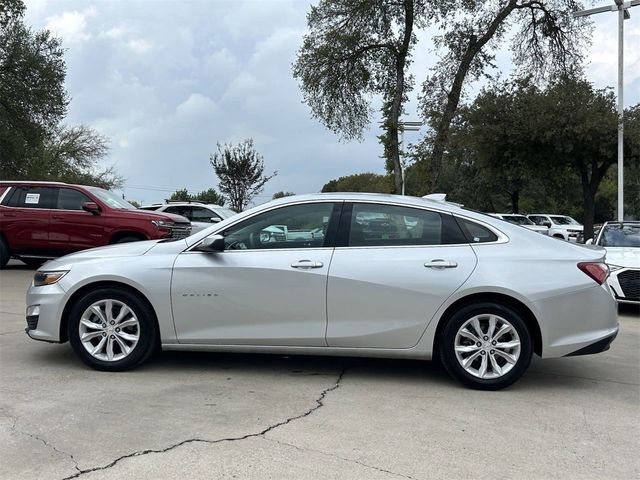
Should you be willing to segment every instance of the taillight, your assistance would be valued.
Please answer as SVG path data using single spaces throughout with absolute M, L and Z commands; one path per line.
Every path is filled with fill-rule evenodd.
M 581 262 L 577 264 L 578 268 L 590 277 L 600 285 L 601 285 L 605 282 L 609 275 L 609 268 L 607 264 L 600 262 Z

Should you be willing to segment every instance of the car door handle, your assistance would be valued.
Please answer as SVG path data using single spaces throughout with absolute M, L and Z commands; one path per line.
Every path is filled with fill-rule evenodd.
M 10 213 L 4 213 L 0 216 L 9 217 L 16 217 L 16 214 Z
M 291 266 L 293 268 L 304 269 L 315 268 L 319 268 L 323 267 L 323 262 L 316 262 L 309 260 L 300 260 L 300 261 L 292 263 Z
M 425 267 L 435 269 L 455 268 L 458 266 L 457 262 L 453 261 L 446 261 L 442 259 L 434 259 L 424 264 Z
M 64 219 L 64 216 L 58 215 L 52 215 L 51 219 L 58 219 L 56 220 L 63 219 Z

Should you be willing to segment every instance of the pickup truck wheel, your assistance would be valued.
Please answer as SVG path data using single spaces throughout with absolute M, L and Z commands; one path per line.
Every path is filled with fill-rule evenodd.
M 7 264 L 10 258 L 10 254 L 9 249 L 5 241 L 1 236 L 0 239 L 0 268 L 4 268 Z
M 495 390 L 509 386 L 524 374 L 530 363 L 533 351 L 531 336 L 525 323 L 517 312 L 501 304 L 487 302 L 469 305 L 455 312 L 445 326 L 440 338 L 439 351 L 442 362 L 450 375 L 472 389 Z
M 134 368 L 149 358 L 156 348 L 158 334 L 153 311 L 139 296 L 126 290 L 111 287 L 93 290 L 82 297 L 71 308 L 69 317 L 68 336 L 73 349 L 83 362 L 94 369 L 106 371 L 121 371 Z

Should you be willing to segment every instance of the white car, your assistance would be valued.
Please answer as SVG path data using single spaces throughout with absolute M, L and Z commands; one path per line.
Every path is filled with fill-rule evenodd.
M 192 233 L 196 233 L 210 227 L 212 223 L 216 223 L 235 215 L 236 212 L 226 207 L 198 202 L 181 202 L 172 201 L 164 203 L 158 203 L 140 207 L 140 209 L 176 214 L 180 215 L 187 218 L 191 221 Z
M 576 242 L 578 238 L 583 233 L 583 226 L 581 224 L 571 217 L 563 215 L 541 214 L 531 214 L 526 216 L 537 225 L 547 227 L 549 230 L 548 235 L 555 238 L 560 238 L 569 241 Z
M 504 214 L 492 213 L 490 215 L 501 219 L 513 224 L 518 225 L 535 232 L 545 235 L 549 235 L 549 228 L 535 224 L 524 215 L 516 214 Z
M 608 222 L 603 225 L 598 234 L 595 241 L 587 240 L 589 244 L 594 243 L 605 248 L 606 252 L 605 260 L 609 266 L 611 273 L 608 282 L 618 302 L 623 303 L 640 303 L 640 222 Z

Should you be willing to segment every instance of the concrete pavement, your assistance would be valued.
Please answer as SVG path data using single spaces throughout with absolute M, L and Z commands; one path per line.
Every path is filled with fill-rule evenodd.
M 534 361 L 528 373 L 510 389 L 497 392 L 469 391 L 451 380 L 437 365 L 427 362 L 316 357 L 297 357 L 192 353 L 161 353 L 136 371 L 114 374 L 90 370 L 76 358 L 68 344 L 53 345 L 32 341 L 24 334 L 24 292 L 34 272 L 12 261 L 12 267 L 0 272 L 0 479 L 223 478 L 326 479 L 461 478 L 636 478 L 640 477 L 640 322 L 635 309 L 625 309 L 620 317 L 621 333 L 608 352 L 592 356 Z

